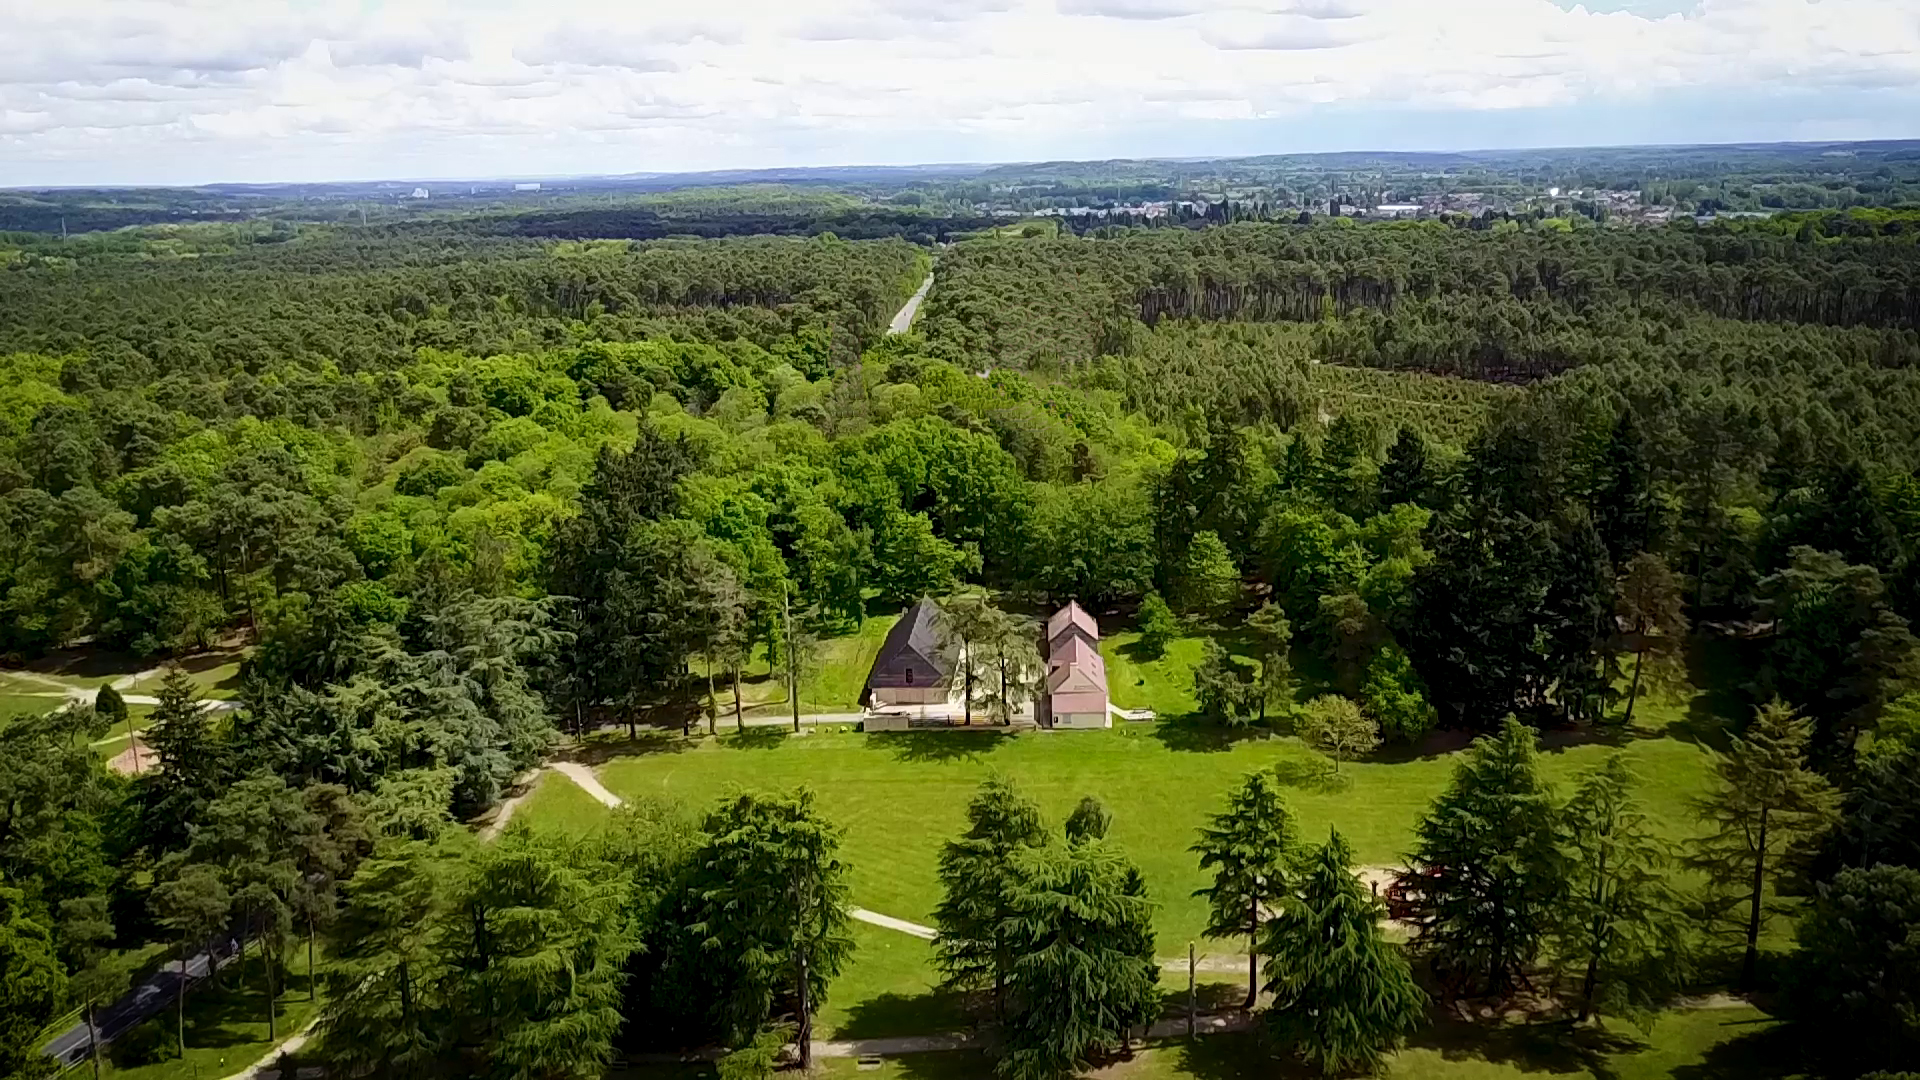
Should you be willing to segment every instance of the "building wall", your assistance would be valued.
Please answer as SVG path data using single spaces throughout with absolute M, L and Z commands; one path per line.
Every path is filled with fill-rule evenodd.
M 947 703 L 954 698 L 949 686 L 942 684 L 929 686 L 905 687 L 875 686 L 872 691 L 873 706 L 877 708 L 898 705 L 926 705 Z
M 1057 729 L 1072 728 L 1105 728 L 1111 726 L 1111 716 L 1104 710 L 1097 713 L 1055 713 L 1052 717 L 1052 726 Z
M 1085 692 L 1081 693 L 1058 693 L 1051 695 L 1049 704 L 1052 712 L 1056 717 L 1069 714 L 1097 714 L 1104 715 L 1107 711 L 1107 695 L 1097 692 Z

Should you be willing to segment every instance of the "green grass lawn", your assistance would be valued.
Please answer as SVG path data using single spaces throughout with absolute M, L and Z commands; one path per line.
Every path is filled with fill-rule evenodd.
M 825 731 L 805 737 L 652 742 L 654 753 L 615 758 L 599 770 L 604 784 L 622 797 L 665 796 L 699 811 L 732 789 L 810 787 L 845 833 L 843 852 L 852 864 L 852 902 L 891 915 L 926 923 L 939 896 L 935 869 L 941 844 L 964 828 L 964 805 L 990 771 L 1010 775 L 1058 825 L 1082 795 L 1092 794 L 1106 802 L 1115 815 L 1114 837 L 1140 865 L 1157 904 L 1161 951 L 1172 956 L 1200 934 L 1204 905 L 1189 894 L 1206 883 L 1189 849 L 1204 818 L 1217 810 L 1227 790 L 1249 771 L 1279 767 L 1288 775 L 1312 772 L 1318 759 L 1293 739 L 1252 737 L 1224 743 L 1209 729 L 1163 723 L 1128 725 L 1107 731 L 1042 733 L 1013 736 L 963 732 L 873 734 Z M 1413 825 L 1448 781 L 1455 755 L 1441 754 L 1397 763 L 1367 762 L 1347 765 L 1339 787 L 1298 786 L 1289 793 L 1304 837 L 1314 839 L 1337 827 L 1365 864 L 1395 863 L 1411 843 Z M 1707 754 L 1699 747 L 1674 738 L 1628 738 L 1622 746 L 1642 776 L 1642 799 L 1662 831 L 1677 838 L 1694 828 L 1687 801 L 1705 788 Z M 585 795 L 545 784 L 519 813 L 529 822 L 580 822 L 605 813 Z M 1610 751 L 1605 745 L 1588 744 L 1547 751 L 1543 760 L 1547 774 L 1566 785 Z
M 856 632 L 819 641 L 815 667 L 801 683 L 801 708 L 803 713 L 856 712 L 877 652 L 898 613 L 864 619 Z M 752 716 L 785 715 L 791 711 L 784 675 L 771 669 L 763 653 L 757 651 L 743 671 L 742 699 L 745 713 Z M 732 718 L 733 696 L 728 673 L 716 672 L 716 688 L 721 728 L 725 728 Z M 693 666 L 697 683 L 705 677 L 706 666 L 696 661 Z
M 510 823 L 526 822 L 538 829 L 558 831 L 573 837 L 586 836 L 596 831 L 606 823 L 609 813 L 608 809 L 565 776 L 551 771 L 541 775 L 532 791 L 518 808 Z
M 1139 637 L 1137 632 L 1123 632 L 1104 637 L 1099 645 L 1107 666 L 1110 698 L 1113 704 L 1122 708 L 1150 708 L 1162 717 L 1181 716 L 1194 712 L 1198 706 L 1192 692 L 1192 672 L 1199 665 L 1204 637 L 1180 637 L 1171 642 L 1165 654 L 1157 659 L 1149 660 L 1139 655 L 1137 644 Z

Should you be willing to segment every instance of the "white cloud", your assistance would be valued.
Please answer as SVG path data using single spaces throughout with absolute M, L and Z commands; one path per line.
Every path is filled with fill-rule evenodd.
M 1429 110 L 1444 117 L 1503 110 L 1626 102 L 1655 112 L 1674 94 L 1750 96 L 1758 90 L 1890 94 L 1920 104 L 1920 0 L 1703 0 L 1681 14 L 1650 15 L 1534 0 L 716 0 L 694 6 L 566 0 L 0 0 L 0 184 L 92 178 L 110 181 L 668 169 L 840 160 L 966 159 L 1014 143 L 1048 154 L 1055 142 L 1106 132 L 1252 122 L 1337 105 L 1346 110 Z M 1781 137 L 1805 132 L 1783 122 Z

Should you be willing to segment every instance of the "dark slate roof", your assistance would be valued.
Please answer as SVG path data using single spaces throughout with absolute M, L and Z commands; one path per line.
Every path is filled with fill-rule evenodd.
M 939 609 L 930 598 L 922 598 L 904 612 L 889 630 L 875 658 L 868 685 L 899 685 L 888 676 L 896 676 L 904 665 L 923 666 L 931 670 L 932 680 L 923 675 L 916 681 L 923 686 L 947 678 L 953 670 L 953 659 L 940 646 L 937 624 Z

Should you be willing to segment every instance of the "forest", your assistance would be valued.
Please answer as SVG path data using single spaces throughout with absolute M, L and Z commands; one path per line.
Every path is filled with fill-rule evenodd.
M 1820 1076 L 1855 1077 L 1920 1061 L 1920 638 L 1920 230 L 1910 212 L 1828 211 L 1766 221 L 1609 230 L 1551 218 L 1468 224 L 1269 223 L 967 236 L 815 227 L 812 197 L 765 234 L 666 238 L 618 213 L 332 225 L 218 224 L 14 244 L 0 277 L 0 656 L 23 669 L 71 649 L 112 650 L 160 667 L 218 646 L 244 651 L 233 707 L 211 711 L 177 666 L 141 717 L 151 766 L 123 776 L 88 747 L 135 723 L 116 693 L 0 721 L 0 1073 L 51 1074 L 42 1028 L 217 938 L 254 950 L 271 989 L 305 971 L 320 1061 L 340 1075 L 597 1077 L 615 1057 L 718 1047 L 724 1077 L 770 1076 L 789 1041 L 805 1066 L 815 1014 L 854 953 L 840 831 L 808 790 L 740 790 L 704 806 L 637 800 L 592 837 L 563 841 L 515 827 L 493 842 L 468 831 L 557 749 L 605 732 L 693 741 L 750 668 L 800 682 L 828 642 L 923 596 L 1023 613 L 1075 601 L 1138 633 L 1141 663 L 1200 635 L 1191 713 L 1158 721 L 1197 740 L 1299 739 L 1340 761 L 1419 757 L 1448 734 L 1478 738 L 1417 826 L 1403 890 L 1412 941 L 1388 941 L 1345 839 L 1301 835 L 1266 773 L 1247 778 L 1198 839 L 1215 936 L 1251 940 L 1276 1045 L 1328 1074 L 1381 1068 L 1438 999 L 1512 1001 L 1565 974 L 1569 1020 L 1642 1018 L 1701 988 L 1766 994 Z M 967 832 L 941 847 L 938 963 L 944 985 L 974 994 L 1014 1080 L 1071 1076 L 1127 1046 L 1160 1009 L 1150 887 L 1092 799 L 1056 827 L 1009 782 L 990 781 L 967 804 Z M 1634 738 L 1635 713 L 1709 677 L 1725 730 L 1699 837 L 1670 852 L 1645 833 L 1632 779 L 1607 765 L 1561 801 L 1536 774 L 1537 738 Z M 934 284 L 912 332 L 884 330 L 929 272 Z M 144 1041 L 156 1059 L 185 1050 L 183 1034 Z

